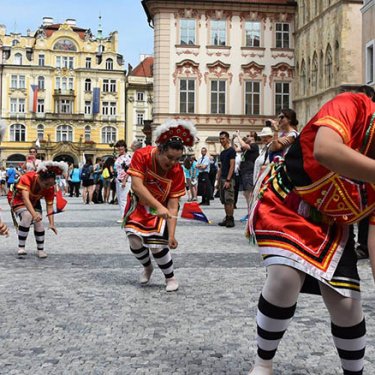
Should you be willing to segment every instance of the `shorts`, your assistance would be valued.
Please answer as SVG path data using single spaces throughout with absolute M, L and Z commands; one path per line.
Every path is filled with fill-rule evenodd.
M 103 187 L 105 188 L 109 188 L 111 183 L 111 178 L 103 178 Z
M 226 179 L 221 179 L 220 184 L 219 190 L 220 194 L 220 200 L 222 204 L 233 204 L 234 202 L 234 179 L 231 179 L 230 186 L 228 189 L 224 189 L 224 184 L 226 181 Z
M 7 184 L 6 183 L 6 180 L 2 179 L 1 181 L 0 179 L 0 184 L 3 185 Z
M 88 179 L 90 180 L 82 180 L 82 186 L 85 187 L 93 186 L 94 184 L 94 180 L 92 179 Z
M 242 185 L 244 191 L 252 191 L 254 186 L 253 185 L 253 171 L 246 171 L 243 173 L 240 172 L 240 177 Z

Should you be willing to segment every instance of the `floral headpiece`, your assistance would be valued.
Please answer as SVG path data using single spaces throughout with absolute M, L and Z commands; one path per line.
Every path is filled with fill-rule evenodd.
M 68 164 L 62 161 L 58 162 L 52 161 L 47 161 L 45 162 L 40 162 L 37 168 L 37 173 L 43 172 L 46 173 L 46 172 L 53 173 L 56 175 L 61 175 L 66 174 L 68 170 Z
M 179 140 L 185 146 L 192 147 L 194 144 L 197 131 L 194 125 L 191 121 L 181 120 L 169 119 L 158 127 L 155 132 L 156 142 L 158 144 L 164 144 L 173 139 Z

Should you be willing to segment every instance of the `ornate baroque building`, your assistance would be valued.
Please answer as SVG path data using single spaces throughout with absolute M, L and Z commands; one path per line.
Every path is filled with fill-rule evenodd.
M 126 137 L 129 141 L 129 143 L 136 139 L 144 141 L 147 135 L 143 132 L 145 123 L 152 121 L 153 103 L 153 62 L 154 60 L 152 56 L 143 56 L 142 61 L 133 69 L 129 69 L 127 77 L 127 85 L 126 99 L 127 105 L 126 114 L 127 132 Z
M 361 9 L 362 13 L 362 40 L 363 46 L 364 56 L 363 63 L 364 61 L 363 72 L 363 80 L 366 84 L 372 86 L 375 90 L 375 0 L 365 0 L 363 8 Z
M 323 104 L 340 92 L 352 89 L 362 84 L 362 64 L 361 37 L 362 23 L 361 8 L 363 4 L 363 0 L 298 0 L 298 13 L 296 19 L 295 41 L 296 77 L 294 91 L 294 106 L 301 124 L 304 125 L 317 111 Z
M 13 33 L 7 34 L 4 26 L 0 26 L 0 115 L 7 125 L 7 131 L 4 142 L 0 145 L 2 162 L 11 162 L 22 161 L 30 146 L 34 145 L 38 138 L 40 145 L 39 154 L 47 159 L 64 160 L 77 163 L 81 161 L 84 153 L 86 158 L 101 156 L 112 153 L 112 144 L 125 136 L 125 75 L 122 56 L 118 54 L 118 36 L 116 31 L 103 38 L 99 28 L 96 38 L 89 29 L 77 28 L 75 20 L 69 19 L 62 23 L 54 23 L 52 18 L 44 17 L 42 26 L 34 33 L 29 32 L 25 35 Z
M 206 145 L 212 155 L 221 152 L 217 136 L 222 129 L 232 133 L 238 129 L 243 133 L 262 128 L 266 119 L 277 114 L 281 108 L 292 106 L 294 67 L 294 44 L 293 39 L 296 2 L 285 0 L 271 0 L 267 2 L 257 2 L 246 0 L 209 1 L 177 0 L 164 1 L 158 0 L 143 0 L 142 3 L 149 20 L 154 28 L 154 101 L 153 126 L 159 125 L 168 117 L 190 119 L 197 125 L 200 141 L 196 148 Z

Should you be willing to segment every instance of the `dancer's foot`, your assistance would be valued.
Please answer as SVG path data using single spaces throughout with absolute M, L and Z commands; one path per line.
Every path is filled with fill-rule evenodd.
M 255 363 L 249 374 L 250 375 L 271 375 L 273 374 L 272 367 L 272 360 L 264 360 L 258 357 L 257 357 L 255 361 Z
M 18 248 L 17 255 L 19 257 L 23 257 L 27 255 L 27 251 L 26 253 L 25 249 L 21 248 L 19 250 Z
M 37 257 L 41 259 L 47 258 L 48 255 L 47 254 L 44 250 L 38 250 L 37 253 Z
M 166 279 L 166 291 L 169 292 L 177 291 L 179 287 L 179 285 L 176 278 L 174 277 Z
M 151 265 L 147 267 L 144 267 L 143 271 L 140 276 L 139 279 L 140 284 L 145 285 L 149 283 L 152 273 L 154 269 L 152 265 Z

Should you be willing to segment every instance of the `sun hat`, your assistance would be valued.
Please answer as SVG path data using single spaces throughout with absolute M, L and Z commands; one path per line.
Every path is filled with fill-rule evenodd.
M 261 132 L 256 134 L 260 137 L 264 137 L 273 136 L 273 132 L 271 128 L 269 127 L 265 127 L 263 128 L 262 128 Z

